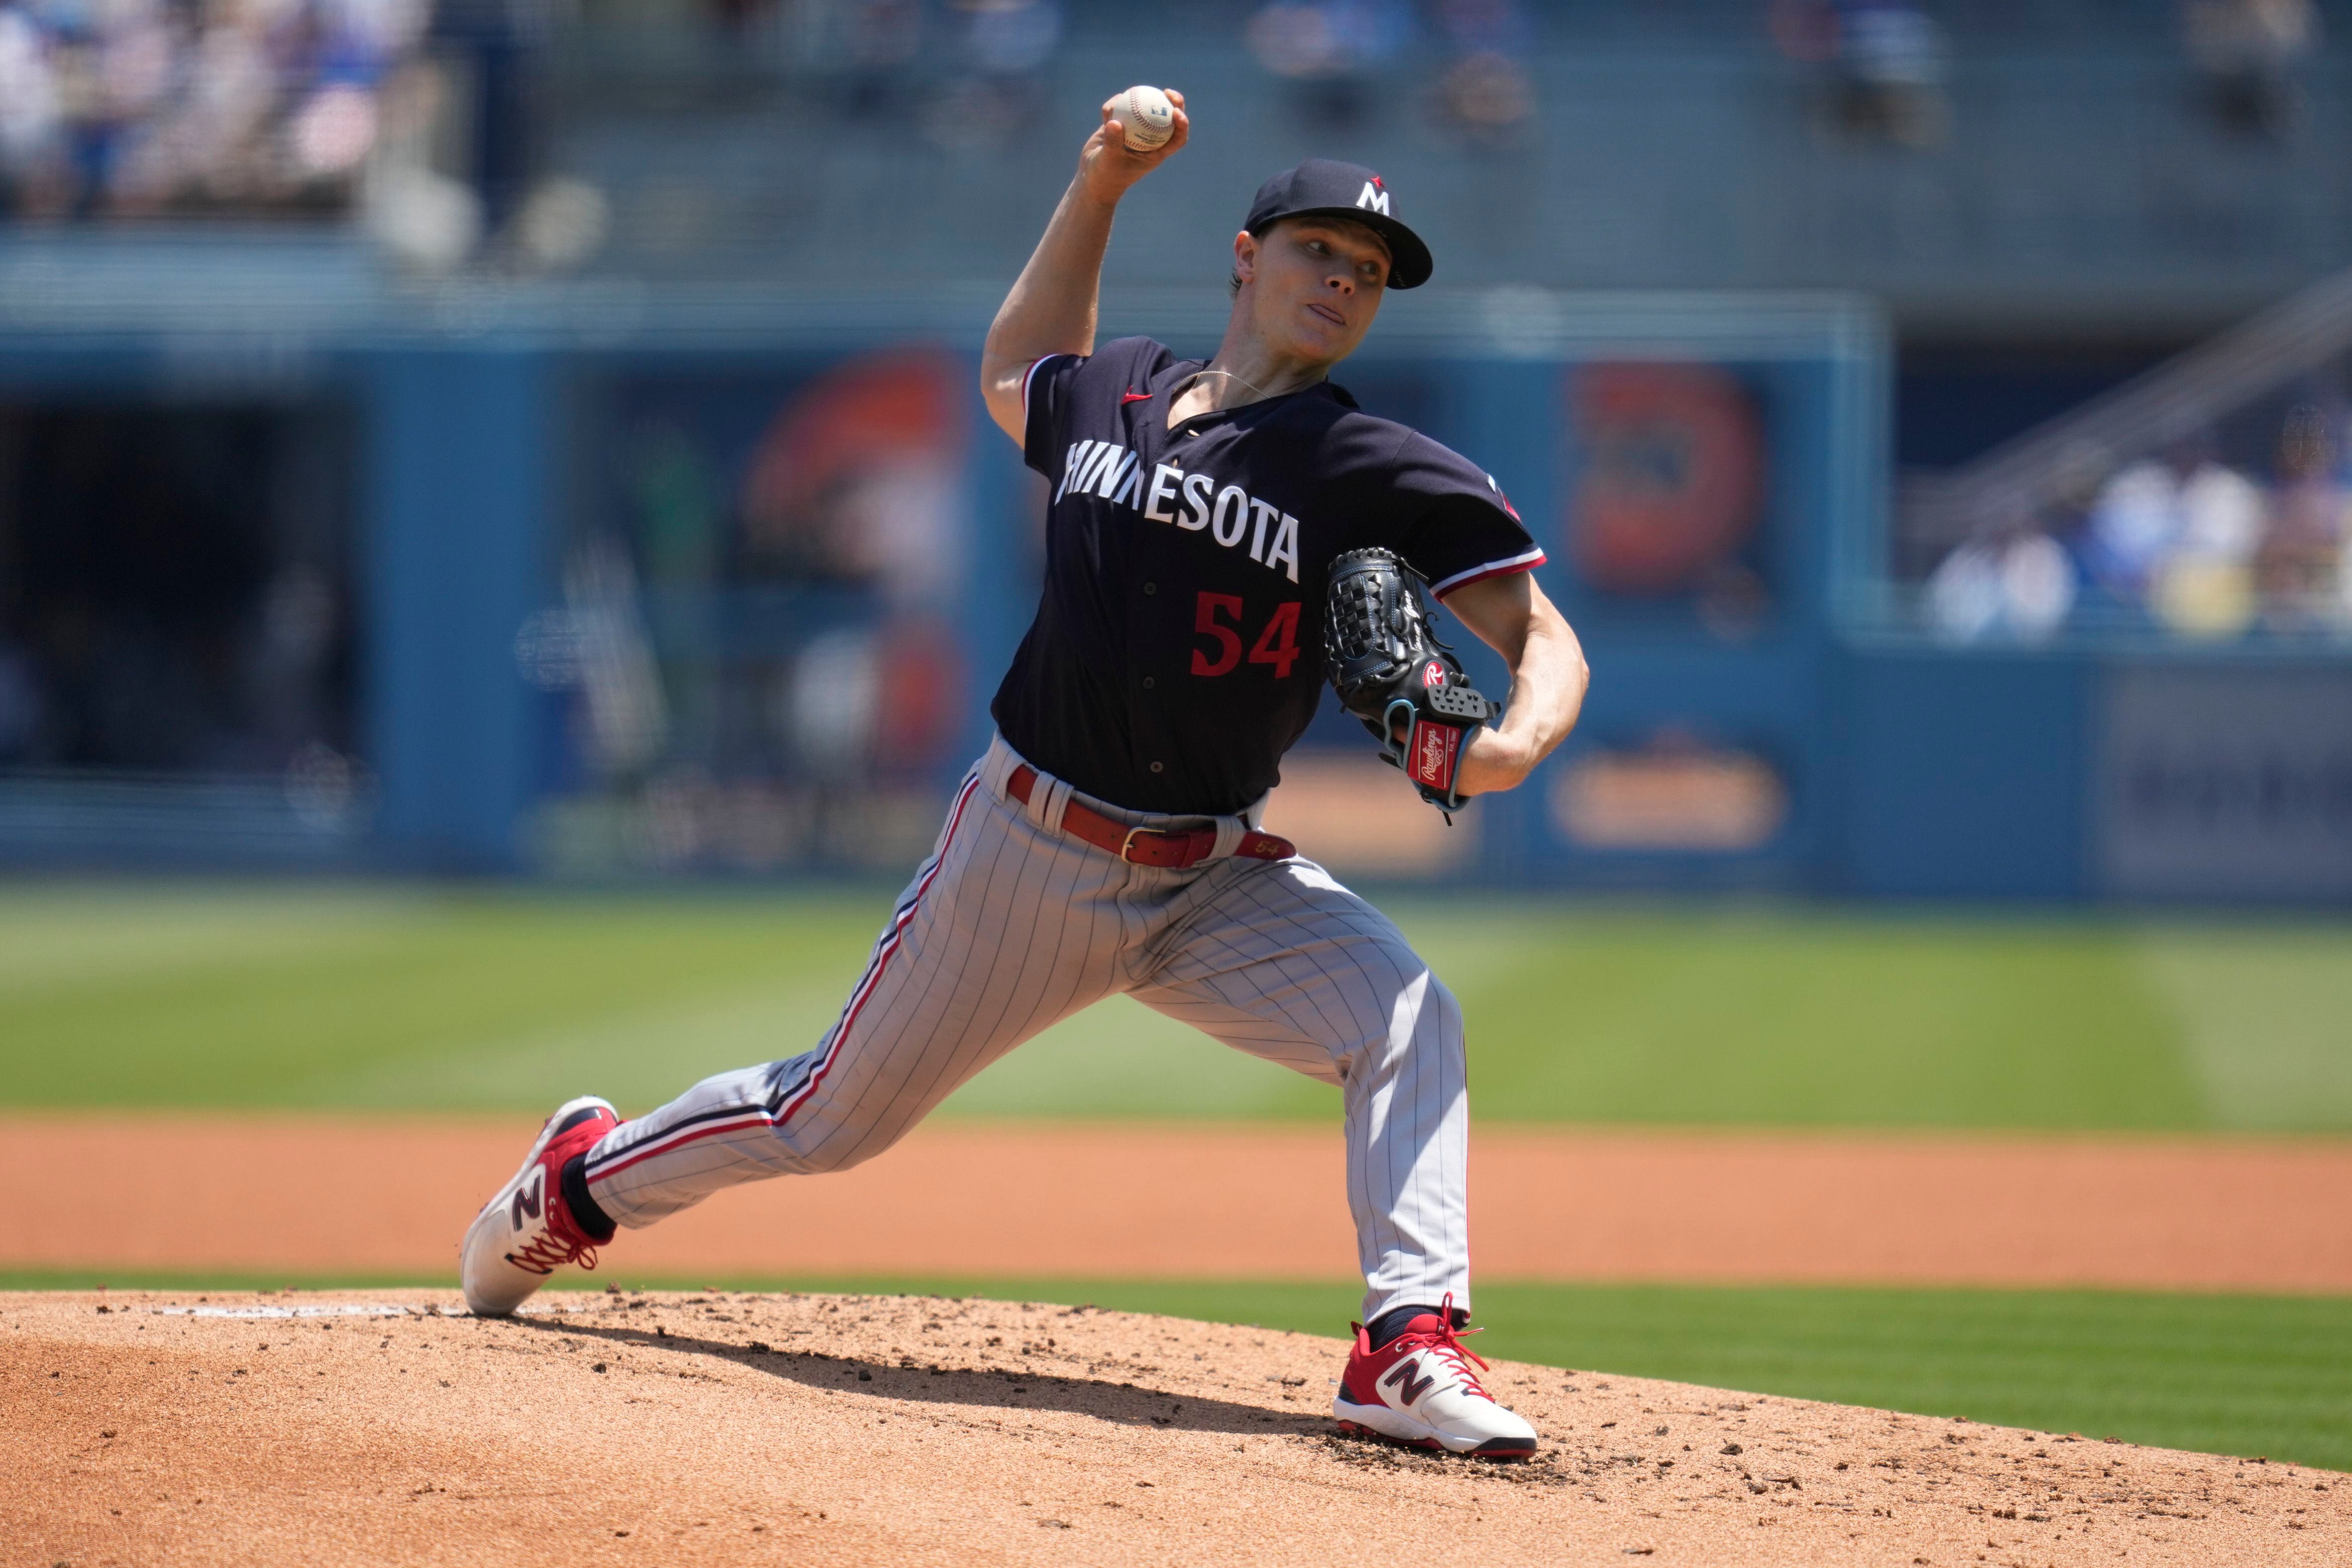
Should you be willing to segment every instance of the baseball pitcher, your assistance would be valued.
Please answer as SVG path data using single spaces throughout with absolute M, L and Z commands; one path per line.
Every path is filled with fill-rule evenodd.
M 1258 823 L 1283 755 L 1307 728 L 1327 678 L 1423 798 L 1450 812 L 1474 795 L 1517 786 L 1570 730 L 1588 682 L 1579 642 L 1530 574 L 1545 557 L 1486 471 L 1414 430 L 1365 414 L 1328 375 L 1364 338 L 1387 291 L 1425 283 L 1433 265 L 1402 196 L 1369 168 L 1312 159 L 1264 183 L 1232 243 L 1231 321 L 1212 360 L 1184 360 L 1148 338 L 1096 343 L 1098 275 L 1118 203 L 1188 139 L 1180 94 L 1172 132 L 1157 150 L 1132 151 L 1108 103 L 1070 184 L 985 339 L 981 389 L 991 416 L 1050 483 L 1045 579 L 1034 619 L 992 701 L 997 735 L 956 792 L 934 850 L 898 901 L 835 1025 L 811 1051 L 709 1079 L 654 1112 L 628 1122 L 594 1097 L 566 1103 L 464 1238 L 462 1285 L 476 1313 L 510 1313 L 560 1265 L 594 1263 L 594 1248 L 740 1182 L 841 1171 L 882 1152 L 975 1073 L 1057 1021 L 1117 993 L 1344 1091 L 1348 1193 L 1368 1289 L 1334 1414 L 1345 1428 L 1455 1453 L 1524 1458 L 1538 1436 L 1483 1388 L 1470 1351 L 1464 1021 L 1456 1001 L 1387 918 Z M 1512 678 L 1500 719 L 1434 636 L 1431 595 L 1504 658 Z

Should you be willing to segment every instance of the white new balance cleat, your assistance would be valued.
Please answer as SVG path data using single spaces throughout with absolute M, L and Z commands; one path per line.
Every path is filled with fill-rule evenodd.
M 575 1262 L 592 1269 L 596 1264 L 595 1243 L 572 1216 L 561 1190 L 561 1172 L 568 1159 L 587 1150 L 620 1121 L 613 1105 L 599 1097 L 583 1097 L 567 1102 L 548 1120 L 519 1172 L 479 1213 L 464 1237 L 461 1251 L 461 1280 L 467 1307 L 477 1316 L 509 1316 L 561 1266 Z
M 1474 1369 L 1486 1364 L 1464 1346 L 1454 1324 L 1450 1296 L 1439 1313 L 1416 1316 L 1391 1343 L 1374 1350 L 1363 1325 L 1356 1325 L 1357 1339 L 1332 1409 L 1343 1431 L 1412 1446 L 1493 1459 L 1525 1460 L 1536 1451 L 1538 1436 L 1528 1422 L 1499 1404 L 1483 1388 Z

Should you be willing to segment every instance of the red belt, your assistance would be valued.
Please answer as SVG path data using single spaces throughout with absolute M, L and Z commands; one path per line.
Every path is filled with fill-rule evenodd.
M 1166 868 L 1188 868 L 1211 857 L 1218 836 L 1215 828 L 1173 831 L 1131 826 L 1107 816 L 1072 797 L 1066 805 L 1060 829 L 1128 862 Z M 1244 834 L 1233 852 L 1237 856 L 1263 860 L 1279 860 L 1297 855 L 1296 846 L 1283 837 L 1253 830 Z M 1024 805 L 1029 803 L 1039 775 L 1034 768 L 1025 763 L 1016 769 L 1006 783 L 1009 795 Z

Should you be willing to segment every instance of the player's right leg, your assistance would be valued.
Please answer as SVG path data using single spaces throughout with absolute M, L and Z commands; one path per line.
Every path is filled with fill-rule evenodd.
M 1122 932 L 1135 921 L 1117 903 L 1126 867 L 1077 841 L 1042 827 L 1004 794 L 1004 779 L 1020 760 L 999 742 L 963 782 L 934 852 L 899 899 L 838 1019 L 814 1049 L 790 1058 L 714 1076 L 649 1115 L 607 1129 L 546 1184 L 588 1244 L 603 1244 L 616 1226 L 643 1227 L 728 1185 L 767 1177 L 842 1171 L 887 1148 L 961 1084 L 1014 1046 L 1125 984 L 1118 973 Z M 501 1247 L 483 1248 L 485 1277 L 509 1268 Z M 488 1290 L 486 1299 L 521 1300 L 536 1280 L 519 1290 Z

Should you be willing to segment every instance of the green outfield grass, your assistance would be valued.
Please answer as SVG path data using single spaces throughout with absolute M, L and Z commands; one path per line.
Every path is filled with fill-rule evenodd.
M 2182 922 L 1423 897 L 1383 900 L 1464 1002 L 1472 1030 L 1475 1106 L 1484 1120 L 1831 1127 L 2352 1130 L 2352 926 L 2341 921 Z M 454 894 L 402 889 L 126 887 L 20 884 L 0 894 L 0 1105 L 533 1110 L 588 1089 L 639 1110 L 711 1071 L 807 1049 L 829 1025 L 890 903 L 887 889 L 756 896 Z M 1068 1022 L 992 1068 L 950 1101 L 948 1115 L 1314 1119 L 1335 1114 L 1334 1092 L 1216 1046 L 1121 998 Z
M 2189 922 L 1592 903 L 1419 896 L 1385 901 L 1465 1005 L 1471 1026 L 1475 1109 L 1486 1121 L 1824 1126 L 2352 1130 L 2352 926 L 2340 921 Z M 596 1089 L 632 1110 L 656 1103 L 707 1072 L 807 1049 L 829 1024 L 889 905 L 887 889 L 752 896 L 454 894 L 400 889 L 124 887 L 22 884 L 0 894 L 0 1103 L 20 1106 L 201 1106 L 533 1110 L 572 1093 Z M 950 1101 L 948 1115 L 1317 1119 L 1335 1113 L 1333 1092 L 1214 1045 L 1120 998 L 1066 1024 L 992 1068 Z
M 1490 1356 L 1576 1369 L 1581 1376 L 1645 1375 L 1758 1393 L 1828 1400 L 2066 1433 L 2352 1470 L 2352 1300 L 2092 1292 L 1631 1287 L 1486 1284 L 1479 1288 L 1480 1350 Z M 631 1285 L 936 1294 L 1076 1303 L 1332 1335 L 1342 1333 L 1359 1301 L 1348 1285 L 980 1279 L 705 1279 L 667 1282 L 622 1272 L 614 1277 Z M 289 1282 L 280 1277 L 153 1277 L 105 1275 L 112 1289 L 274 1289 Z M 91 1274 L 0 1274 L 0 1289 L 85 1289 L 100 1281 Z M 304 1283 L 378 1286 L 449 1283 L 383 1278 Z M 580 1287 L 601 1289 L 598 1277 L 581 1277 Z

